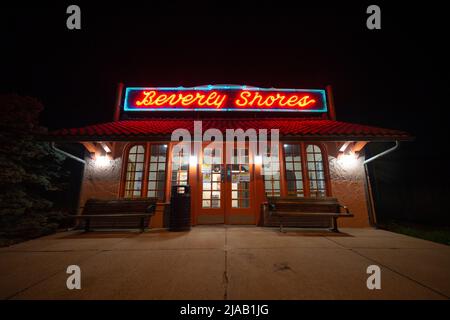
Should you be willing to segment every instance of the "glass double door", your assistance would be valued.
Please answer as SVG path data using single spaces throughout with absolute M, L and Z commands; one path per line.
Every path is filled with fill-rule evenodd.
M 222 146 L 211 147 L 207 145 L 203 146 L 202 152 L 199 163 L 199 180 L 200 192 L 197 221 L 199 224 L 218 223 L 225 223 L 236 224 L 248 222 L 251 214 L 253 216 L 253 199 L 252 195 L 253 189 L 253 166 L 250 162 L 249 146 L 237 147 L 231 148 L 230 156 L 226 156 L 226 147 L 224 143 Z

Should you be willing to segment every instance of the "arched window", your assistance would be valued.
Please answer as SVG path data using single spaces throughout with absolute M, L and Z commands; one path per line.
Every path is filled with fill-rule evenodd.
M 321 147 L 315 144 L 299 143 L 291 143 L 289 144 L 284 144 L 284 155 L 286 187 L 288 196 L 307 197 L 323 197 L 327 195 L 327 184 L 323 153 Z
M 167 145 L 161 144 L 146 143 L 144 144 L 133 145 L 128 151 L 125 158 L 126 162 L 126 168 L 123 196 L 126 198 L 133 198 L 146 197 L 157 198 L 160 200 L 164 200 L 165 190 L 167 151 Z
M 144 145 L 143 145 L 135 145 L 130 148 L 128 152 L 126 172 L 124 197 L 129 198 L 134 198 L 142 196 L 142 190 L 144 174 L 145 147 Z
M 147 197 L 152 197 L 157 198 L 160 200 L 164 200 L 165 188 L 166 173 L 167 149 L 167 145 L 159 144 L 152 144 L 150 147 L 150 154 L 148 166 L 148 184 L 146 189 L 147 191 Z
M 280 164 L 278 154 L 278 147 L 272 151 L 271 148 L 271 144 L 268 144 L 267 149 L 264 153 L 262 159 L 262 173 L 264 181 L 264 187 L 266 196 L 271 197 L 280 197 L 281 193 Z M 276 154 L 271 154 L 274 152 Z
M 189 156 L 183 149 L 173 153 L 172 162 L 172 177 L 171 181 L 172 185 L 187 185 L 189 178 Z
M 302 151 L 301 144 L 284 144 L 285 167 L 287 190 L 288 196 L 293 196 L 304 197 L 305 193 L 303 180 L 303 174 Z
M 309 185 L 309 192 L 311 197 L 322 197 L 326 196 L 326 190 L 324 169 L 322 153 L 321 149 L 316 145 L 310 144 L 306 146 L 306 154 L 307 166 Z

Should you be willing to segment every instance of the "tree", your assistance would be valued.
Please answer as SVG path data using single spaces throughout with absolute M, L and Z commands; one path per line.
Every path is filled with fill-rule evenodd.
M 66 213 L 55 205 L 55 200 L 66 187 L 64 180 L 68 175 L 62 167 L 65 157 L 54 151 L 48 143 L 39 138 L 46 134 L 46 129 L 38 125 L 38 117 L 43 108 L 42 104 L 33 98 L 14 95 L 0 95 L 0 238 L 16 238 L 24 239 L 31 238 L 54 232 L 65 217 Z

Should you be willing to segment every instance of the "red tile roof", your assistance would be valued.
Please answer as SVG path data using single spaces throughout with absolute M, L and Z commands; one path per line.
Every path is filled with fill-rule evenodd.
M 223 132 L 227 129 L 279 129 L 281 138 L 285 137 L 301 139 L 322 140 L 376 140 L 380 141 L 389 140 L 408 140 L 413 139 L 408 133 L 396 130 L 330 120 L 295 118 L 268 118 L 264 119 L 246 118 L 236 119 L 202 119 L 202 125 L 203 131 L 210 128 L 217 128 Z M 171 133 L 176 129 L 181 128 L 188 129 L 192 134 L 194 125 L 194 118 L 188 119 L 162 119 L 140 120 L 126 120 L 92 125 L 80 128 L 63 129 L 48 133 L 52 140 L 89 141 L 107 140 L 116 141 L 143 140 L 166 136 L 170 137 Z

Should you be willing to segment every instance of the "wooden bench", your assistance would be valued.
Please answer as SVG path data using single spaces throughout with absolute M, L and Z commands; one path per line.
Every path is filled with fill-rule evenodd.
M 346 206 L 340 205 L 336 198 L 326 197 L 316 198 L 294 197 L 270 197 L 267 202 L 263 205 L 264 225 L 273 225 L 278 223 L 282 233 L 283 231 L 283 225 L 288 226 L 322 228 L 328 228 L 335 232 L 338 232 L 337 219 L 343 217 L 353 217 Z M 344 213 L 340 210 L 343 209 Z
M 135 228 L 139 227 L 143 232 L 147 226 L 148 226 L 151 218 L 155 213 L 157 198 L 141 198 L 139 199 L 122 199 L 108 200 L 90 199 L 86 202 L 81 215 L 74 216 L 75 220 L 84 220 L 84 227 L 85 231 L 89 231 L 92 228 Z

